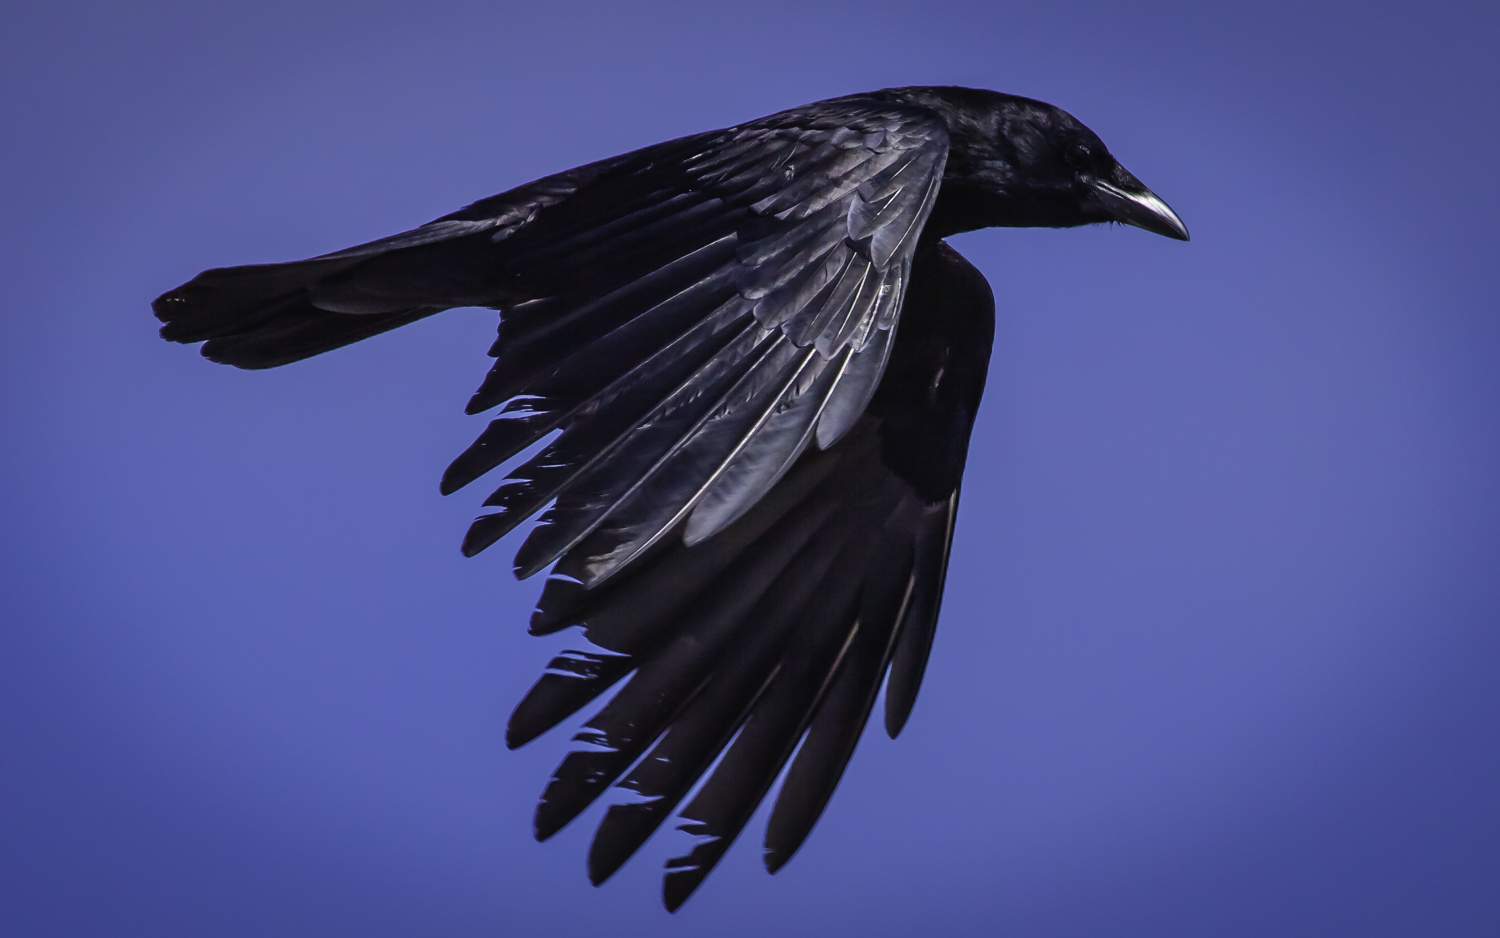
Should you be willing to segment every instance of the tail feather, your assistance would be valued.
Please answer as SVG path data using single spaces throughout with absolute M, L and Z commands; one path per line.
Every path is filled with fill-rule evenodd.
M 212 361 L 248 369 L 265 369 L 297 361 L 382 333 L 441 311 L 442 307 L 421 306 L 373 314 L 335 313 L 313 305 L 309 294 L 318 284 L 361 263 L 362 258 L 329 258 L 288 263 L 207 270 L 179 287 L 160 296 L 151 305 L 162 324 L 161 334 L 164 339 L 187 344 L 205 342 L 201 353 Z

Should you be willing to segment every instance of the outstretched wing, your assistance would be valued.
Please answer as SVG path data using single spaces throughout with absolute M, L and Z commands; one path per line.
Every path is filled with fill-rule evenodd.
M 671 862 L 664 890 L 669 909 L 679 906 L 717 863 L 791 758 L 768 828 L 765 861 L 773 873 L 797 850 L 823 810 L 845 768 L 887 674 L 886 730 L 896 736 L 911 712 L 935 627 L 970 431 L 984 383 L 993 331 L 993 300 L 983 277 L 941 242 L 919 253 L 889 367 L 867 410 L 843 439 L 825 450 L 809 452 L 749 510 L 722 530 L 692 546 L 677 538 L 604 586 L 588 590 L 579 581 L 582 567 L 594 561 L 585 544 L 564 555 L 541 598 L 531 629 L 539 635 L 578 625 L 604 653 L 568 652 L 554 662 L 513 714 L 507 738 L 513 748 L 540 735 L 628 674 L 631 679 L 576 737 L 590 748 L 572 753 L 560 764 L 537 809 L 536 834 L 545 840 L 613 785 L 633 792 L 635 803 L 611 806 L 594 840 L 588 867 L 594 883 L 609 877 L 668 817 L 722 755 L 696 796 L 682 809 L 683 829 L 705 837 L 689 855 Z
M 543 453 L 510 472 L 464 540 L 472 556 L 554 501 L 517 556 L 517 573 L 530 576 L 587 540 L 590 562 L 579 568 L 585 584 L 601 583 L 686 518 L 684 537 L 695 542 L 722 528 L 766 492 L 814 437 L 824 448 L 842 436 L 864 409 L 884 367 L 917 241 L 941 183 L 949 145 L 944 123 L 934 112 L 876 94 L 821 102 L 737 127 L 680 139 L 538 180 L 402 234 L 311 260 L 207 271 L 154 302 L 166 338 L 203 344 L 205 357 L 243 367 L 270 367 L 308 357 L 454 306 L 485 305 L 503 310 L 494 366 L 468 406 L 472 414 L 505 404 L 497 420 L 446 472 L 442 490 L 451 493 L 558 429 L 562 433 Z
M 583 584 L 600 584 L 677 526 L 691 544 L 718 532 L 764 494 L 814 438 L 824 448 L 840 438 L 864 409 L 885 365 L 919 235 L 942 179 L 948 139 L 940 120 L 921 108 L 857 98 L 825 103 L 676 144 L 611 171 L 504 239 L 500 271 L 533 299 L 505 307 L 495 348 L 496 364 L 468 407 L 473 413 L 504 402 L 503 412 L 445 474 L 444 491 L 456 490 L 558 428 L 563 432 L 540 454 L 510 472 L 466 537 L 465 552 L 476 554 L 547 504 L 554 503 L 517 553 L 517 573 L 527 577 L 572 551 Z

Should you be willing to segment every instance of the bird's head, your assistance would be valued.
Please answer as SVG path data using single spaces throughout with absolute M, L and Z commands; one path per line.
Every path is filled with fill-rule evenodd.
M 1188 230 L 1174 211 L 1120 164 L 1097 135 L 1067 112 L 1041 101 L 983 90 L 960 88 L 917 88 L 897 90 L 904 99 L 936 110 L 946 119 L 952 144 L 942 186 L 927 229 L 938 237 L 984 227 L 1063 227 L 1112 222 L 1138 227 L 1171 238 L 1188 241 Z

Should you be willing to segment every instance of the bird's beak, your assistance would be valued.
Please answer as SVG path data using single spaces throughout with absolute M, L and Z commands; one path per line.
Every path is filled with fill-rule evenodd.
M 1167 237 L 1184 241 L 1190 240 L 1188 230 L 1178 215 L 1162 200 L 1127 173 L 1120 170 L 1119 175 L 1129 179 L 1121 185 L 1101 180 L 1092 182 L 1092 195 L 1110 219 Z

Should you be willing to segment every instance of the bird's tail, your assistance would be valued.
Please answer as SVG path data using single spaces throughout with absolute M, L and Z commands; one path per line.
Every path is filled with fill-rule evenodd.
M 205 342 L 201 354 L 213 361 L 248 369 L 270 368 L 307 358 L 413 322 L 442 310 L 442 306 L 421 306 L 376 312 L 337 312 L 314 305 L 313 296 L 317 287 L 360 263 L 361 258 L 317 258 L 298 262 L 211 269 L 157 298 L 152 304 L 155 314 L 164 324 L 160 332 L 164 339 L 184 343 Z
M 605 194 L 605 205 L 640 207 L 632 175 L 660 158 L 693 151 L 702 135 L 548 176 L 484 200 L 409 231 L 333 253 L 295 262 L 208 270 L 154 300 L 153 309 L 163 324 L 161 336 L 173 342 L 204 343 L 201 354 L 213 361 L 249 369 L 270 368 L 314 356 L 455 307 L 478 306 L 500 309 L 563 290 L 578 271 L 571 266 L 550 280 L 505 269 L 513 235 L 550 208 L 567 201 L 577 190 L 607 177 L 620 177 L 622 191 Z M 575 233 L 565 222 L 561 236 Z

